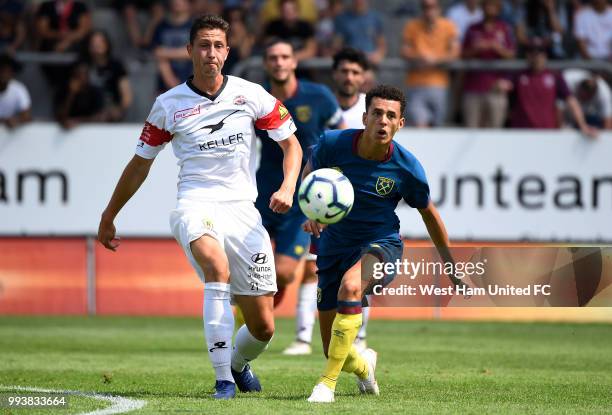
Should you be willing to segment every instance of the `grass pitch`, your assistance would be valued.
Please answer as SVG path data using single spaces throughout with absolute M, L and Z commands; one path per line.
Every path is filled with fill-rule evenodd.
M 216 402 L 209 398 L 214 378 L 205 352 L 201 320 L 185 318 L 53 317 L 0 317 L 0 394 L 17 385 L 44 388 L 104 393 L 148 401 L 145 407 L 129 414 L 214 413 L 222 414 L 331 413 L 351 414 L 424 413 L 573 413 L 612 413 L 612 324 L 557 324 L 372 321 L 369 328 L 369 345 L 379 352 L 377 377 L 381 390 L 381 397 L 363 397 L 359 395 L 352 375 L 342 374 L 337 388 L 335 405 L 309 404 L 306 400 L 323 367 L 320 342 L 316 337 L 314 355 L 306 357 L 285 357 L 280 351 L 292 341 L 293 321 L 277 320 L 277 333 L 269 350 L 252 365 L 266 390 L 260 394 L 240 394 L 234 401 Z M 76 395 L 65 410 L 0 408 L 0 414 L 75 414 L 107 407 L 108 403 Z

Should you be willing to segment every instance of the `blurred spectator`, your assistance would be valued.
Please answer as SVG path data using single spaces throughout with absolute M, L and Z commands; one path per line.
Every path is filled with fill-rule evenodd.
M 547 69 L 547 48 L 545 42 L 539 39 L 535 39 L 527 46 L 526 53 L 529 68 L 521 71 L 507 79 L 498 80 L 498 87 L 504 91 L 512 91 L 511 97 L 510 126 L 514 128 L 555 129 L 560 127 L 557 109 L 557 99 L 565 102 L 576 124 L 582 133 L 590 137 L 594 137 L 598 134 L 594 128 L 587 124 L 580 106 L 577 100 L 571 93 L 561 74 Z
M 192 0 L 192 16 L 198 16 L 206 14 L 219 15 L 223 15 L 224 8 L 229 8 L 240 7 L 246 10 L 248 1 L 239 1 L 240 4 L 230 5 L 232 3 L 236 3 L 236 1 L 232 1 L 214 0 Z
M 467 71 L 465 78 L 462 110 L 465 125 L 470 128 L 490 127 L 495 128 L 502 128 L 505 121 L 508 105 L 507 96 L 496 88 L 496 82 L 503 76 L 499 71 L 484 70 L 480 71 Z M 484 0 L 483 6 L 484 14 L 484 20 L 480 23 L 470 26 L 465 37 L 462 50 L 463 58 L 468 59 L 495 60 L 502 59 L 512 59 L 515 55 L 515 46 L 511 27 L 499 18 L 501 7 L 501 0 Z
M 591 125 L 608 130 L 612 130 L 612 92 L 606 82 L 600 77 L 587 71 L 579 69 L 568 69 L 563 72 L 563 76 L 570 90 L 578 101 L 587 122 Z
M 517 38 L 520 46 L 524 48 L 528 45 L 530 39 L 537 37 L 543 41 L 549 55 L 553 58 L 559 59 L 566 56 L 563 46 L 563 29 L 560 22 L 557 9 L 557 4 L 555 0 L 525 0 L 523 17 L 516 27 Z
M 483 12 L 481 6 L 480 7 L 481 0 L 464 0 L 456 3 L 449 8 L 446 15 L 455 25 L 457 27 L 459 34 L 459 39 L 462 43 L 466 32 L 469 27 L 470 26 L 481 21 L 483 17 Z
M 228 34 L 228 44 L 230 50 L 224 65 L 223 69 L 226 74 L 231 74 L 232 70 L 236 63 L 251 56 L 255 41 L 255 37 L 251 33 L 247 25 L 245 10 L 240 7 L 234 7 L 225 10 L 223 14 L 224 18 L 230 25 L 230 30 Z
M 574 29 L 579 51 L 582 56 L 587 59 L 595 59 L 612 60 L 612 6 L 605 0 L 592 0 L 590 6 L 585 6 L 577 11 L 575 18 L 575 27 Z
M 115 0 L 115 7 L 121 11 L 130 40 L 134 48 L 140 48 L 144 49 L 148 48 L 151 44 L 155 28 L 164 17 L 164 8 L 162 0 Z M 139 13 L 147 13 L 145 26 L 142 30 Z
M 369 60 L 375 65 L 381 62 L 384 58 L 386 54 L 386 43 L 383 30 L 383 19 L 379 13 L 369 9 L 368 0 L 353 0 L 351 9 L 339 14 L 334 21 L 334 30 L 338 37 L 337 39 L 336 48 L 346 46 L 361 50 L 367 55 Z
M 89 80 L 92 86 L 99 88 L 104 93 L 104 121 L 119 121 L 124 118 L 132 102 L 132 91 L 128 77 L 123 63 L 113 57 L 112 53 L 110 40 L 107 34 L 102 31 L 94 31 L 88 37 L 85 43 L 80 60 L 88 65 L 89 73 Z
M 55 101 L 56 117 L 59 123 L 65 128 L 72 128 L 81 123 L 88 122 L 99 122 L 104 120 L 104 98 L 103 91 L 99 88 L 91 84 L 89 80 L 89 69 L 86 63 L 79 63 L 73 66 L 71 73 L 66 86 L 58 91 Z
M 406 77 L 408 103 L 406 108 L 409 125 L 420 127 L 439 126 L 444 123 L 447 109 L 449 77 L 443 65 L 458 58 L 460 49 L 457 30 L 453 22 L 440 16 L 441 11 L 437 0 L 421 0 L 422 15 L 418 18 L 408 21 L 404 27 L 403 38 L 402 55 L 412 66 Z
M 281 17 L 281 6 L 282 0 L 266 0 L 261 7 L 259 17 L 259 22 L 264 26 L 268 23 Z M 309 21 L 312 25 L 317 21 L 318 13 L 316 4 L 314 0 L 297 0 L 299 19 Z
M 317 43 L 319 56 L 330 56 L 334 54 L 335 50 L 334 46 L 335 36 L 334 22 L 336 17 L 343 11 L 343 4 L 342 0 L 328 0 L 323 8 L 320 10 L 319 17 L 315 30 L 315 35 Z
M 66 0 L 52 0 L 43 2 L 40 6 L 36 16 L 36 22 L 37 34 L 40 43 L 39 48 L 42 51 L 52 51 L 59 52 L 74 51 L 78 50 L 81 41 L 84 39 L 91 29 L 91 15 L 86 5 L 82 1 Z
M 4 54 L 0 56 L 0 123 L 7 126 L 9 128 L 13 128 L 31 120 L 31 98 L 25 85 L 14 78 L 15 73 L 19 70 L 19 65 L 10 55 Z
M 169 11 L 165 19 L 156 27 L 152 43 L 159 73 L 158 86 L 159 91 L 163 92 L 187 80 L 192 73 L 192 64 L 186 49 L 186 46 L 189 42 L 190 29 L 192 25 L 190 4 L 189 0 L 171 0 L 169 4 Z
M 314 57 L 317 51 L 314 28 L 312 24 L 299 18 L 298 9 L 298 4 L 296 0 L 280 0 L 280 18 L 270 21 L 266 26 L 264 30 L 264 43 L 273 38 L 278 38 L 288 41 L 292 46 L 295 52 L 295 56 L 298 61 Z
M 86 5 L 82 1 L 64 0 L 44 1 L 38 9 L 36 16 L 36 34 L 39 50 L 45 52 L 75 52 L 79 50 L 82 42 L 91 29 L 91 17 Z M 40 66 L 46 78 L 53 89 L 61 88 L 66 81 L 66 73 L 69 69 L 69 65 L 53 64 Z
M 365 95 L 361 90 L 366 80 L 364 75 L 369 68 L 369 63 L 366 56 L 362 51 L 352 48 L 343 48 L 337 53 L 333 57 L 332 73 L 335 95 L 343 112 L 343 118 L 348 128 L 363 128 L 363 115 L 365 111 Z
M 26 30 L 24 18 L 24 7 L 23 2 L 15 0 L 0 0 L 0 53 L 8 53 L 12 55 L 23 45 L 26 35 Z
M 522 22 L 524 18 L 524 10 L 523 6 L 524 0 L 502 0 L 502 9 L 500 14 L 500 18 L 512 27 L 516 28 L 520 22 Z

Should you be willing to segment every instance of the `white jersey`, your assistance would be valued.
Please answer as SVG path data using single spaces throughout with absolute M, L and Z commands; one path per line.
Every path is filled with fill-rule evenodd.
M 27 89 L 24 84 L 12 78 L 8 83 L 7 87 L 4 91 L 0 92 L 0 119 L 4 119 L 12 117 L 31 108 L 31 99 Z
M 360 93 L 357 102 L 351 107 L 345 110 L 343 108 L 343 113 L 342 117 L 347 125 L 347 128 L 362 129 L 364 128 L 363 119 L 363 114 L 366 110 L 365 97 L 365 93 Z
M 296 128 L 287 109 L 260 85 L 235 77 L 226 75 L 219 91 L 213 97 L 198 90 L 190 80 L 169 90 L 157 98 L 144 126 L 136 151 L 137 155 L 150 159 L 155 157 L 167 143 L 171 142 L 180 167 L 177 198 L 219 202 L 228 201 L 256 200 L 257 195 L 255 174 L 256 152 L 256 139 L 254 127 L 268 131 L 268 136 L 277 142 L 286 139 L 295 132 Z

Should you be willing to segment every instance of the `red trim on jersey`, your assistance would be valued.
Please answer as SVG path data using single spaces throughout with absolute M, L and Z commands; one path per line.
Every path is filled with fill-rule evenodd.
M 271 130 L 279 128 L 282 125 L 288 120 L 292 118 L 285 106 L 277 99 L 275 105 L 271 112 L 263 117 L 258 119 L 255 123 L 255 127 L 262 130 Z
M 139 139 L 150 146 L 159 146 L 172 140 L 172 133 L 165 130 L 161 129 L 154 125 L 146 121 Z

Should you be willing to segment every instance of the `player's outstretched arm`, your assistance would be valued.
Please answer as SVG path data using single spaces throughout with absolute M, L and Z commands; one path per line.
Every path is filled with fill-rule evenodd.
M 114 224 L 114 220 L 116 216 L 122 208 L 135 193 L 147 177 L 149 171 L 154 159 L 146 159 L 139 156 L 135 155 L 126 166 L 117 184 L 109 202 L 102 214 L 98 231 L 98 240 L 108 249 L 115 251 L 119 244 Z
M 302 181 L 313 171 L 311 161 L 309 160 L 303 168 L 301 177 Z
M 289 138 L 278 142 L 284 154 L 283 163 L 283 168 L 284 178 L 279 190 L 272 195 L 270 201 L 270 209 L 276 213 L 286 213 L 291 207 L 293 202 L 293 198 L 302 160 L 302 149 L 295 135 L 292 134 Z

